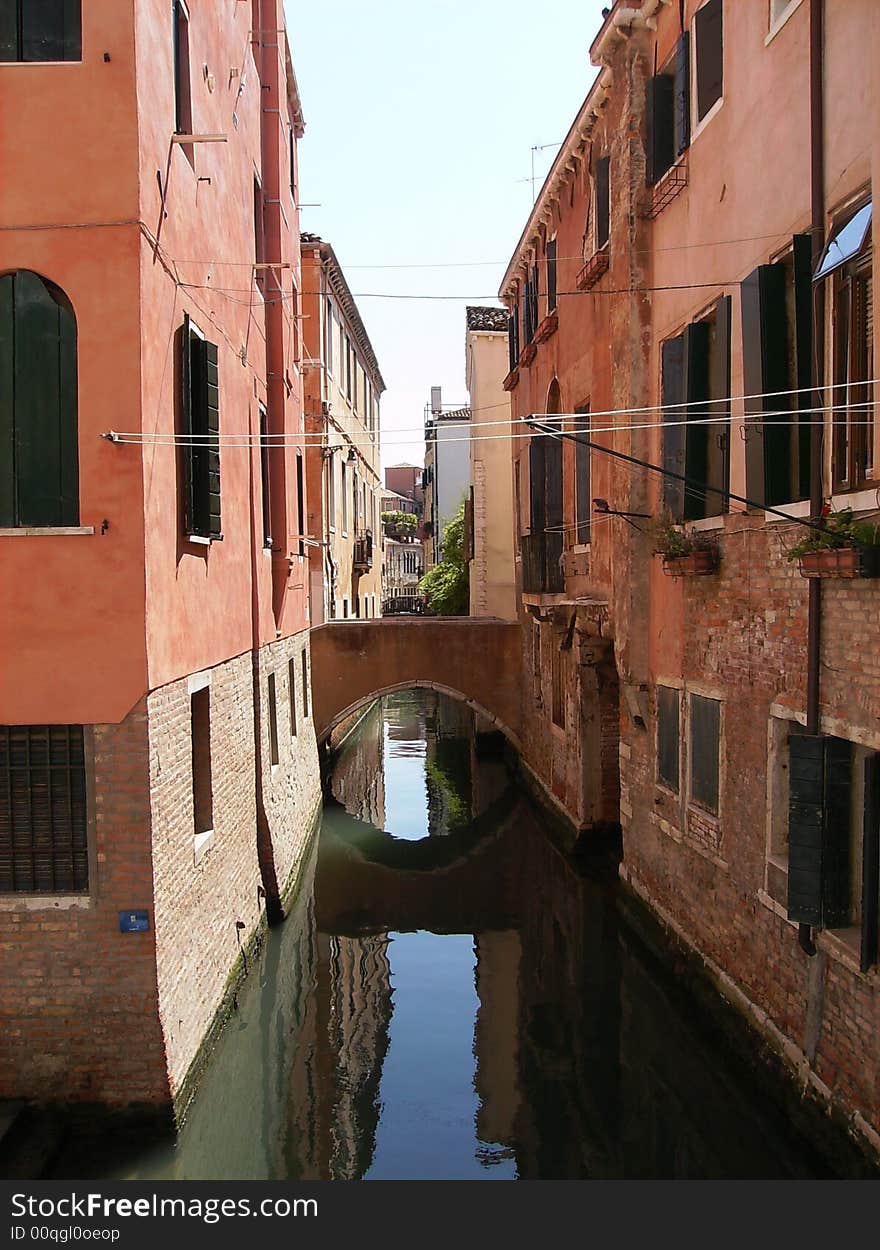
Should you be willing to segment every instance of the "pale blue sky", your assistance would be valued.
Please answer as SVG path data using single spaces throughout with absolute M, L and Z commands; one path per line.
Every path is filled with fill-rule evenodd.
M 290 41 L 307 127 L 299 148 L 302 203 L 321 205 L 302 209 L 302 228 L 319 234 L 334 246 L 372 341 L 388 389 L 382 399 L 383 463 L 422 462 L 423 447 L 418 433 L 431 385 L 442 385 L 444 404 L 466 401 L 464 361 L 465 305 L 469 302 L 495 303 L 498 285 L 532 204 L 531 145 L 560 143 L 595 76 L 587 51 L 601 24 L 602 0 L 558 0 L 543 7 L 516 0 L 455 0 L 414 4 L 409 0 L 378 0 L 370 5 L 340 0 L 303 17 L 299 6 L 286 0 Z M 367 292 L 464 296 L 461 300 L 426 301 L 365 298 Z M 556 152 L 554 146 L 534 155 L 539 186 Z M 433 264 L 433 268 L 366 268 Z

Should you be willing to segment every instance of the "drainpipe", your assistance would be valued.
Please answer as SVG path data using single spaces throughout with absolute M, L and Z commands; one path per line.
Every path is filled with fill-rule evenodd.
M 824 162 L 824 55 L 824 0 L 810 0 L 810 99 L 812 271 L 816 271 L 824 245 L 825 227 Z M 813 287 L 813 328 L 812 379 L 814 388 L 810 449 L 810 512 L 813 522 L 819 521 L 823 506 L 823 435 L 824 431 L 823 390 L 825 335 L 825 285 L 822 281 Z M 807 705 L 806 728 L 808 734 L 817 735 L 820 730 L 820 668 L 822 583 L 820 578 L 810 578 L 809 583 L 807 650 Z M 816 952 L 811 927 L 803 924 L 799 926 L 799 942 L 804 952 L 813 957 Z

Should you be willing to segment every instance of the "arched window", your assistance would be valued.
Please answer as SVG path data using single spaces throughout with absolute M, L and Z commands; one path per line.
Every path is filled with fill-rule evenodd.
M 77 325 L 70 302 L 61 290 L 31 271 L 22 270 L 0 276 L 0 527 L 78 526 L 79 520 L 77 409 Z
M 81 0 L 24 0 L 23 4 L 11 0 L 4 0 L 0 5 L 0 62 L 81 61 Z

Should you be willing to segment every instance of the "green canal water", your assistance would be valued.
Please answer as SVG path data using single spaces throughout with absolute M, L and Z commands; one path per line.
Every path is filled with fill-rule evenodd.
M 667 973 L 622 917 L 614 857 L 587 863 L 568 855 L 514 779 L 496 739 L 476 733 L 466 708 L 432 692 L 414 691 L 386 697 L 369 711 L 336 754 L 322 828 L 296 905 L 285 924 L 270 934 L 176 1140 L 126 1154 L 114 1150 L 112 1131 L 102 1136 L 105 1175 L 145 1179 L 314 1179 L 467 1178 L 491 1180 L 615 1177 L 812 1177 L 856 1174 L 860 1168 L 844 1142 L 832 1162 L 805 1120 L 796 1129 L 754 1064 L 724 1045 L 723 1029 Z M 78 1171 L 96 1176 L 103 1166 L 80 1152 Z

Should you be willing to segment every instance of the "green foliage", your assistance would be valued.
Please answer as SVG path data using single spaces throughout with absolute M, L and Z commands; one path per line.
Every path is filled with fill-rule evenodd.
M 463 501 L 455 516 L 445 527 L 441 542 L 442 560 L 426 573 L 418 586 L 426 598 L 430 611 L 436 615 L 467 615 L 469 610 L 469 569 L 464 557 L 464 504 Z
M 786 550 L 786 559 L 793 561 L 808 553 L 826 550 L 853 547 L 869 547 L 880 546 L 880 525 L 871 522 L 854 520 L 852 508 L 845 508 L 827 515 L 824 527 L 811 529 L 805 536 Z
M 408 513 L 401 510 L 395 510 L 381 513 L 381 518 L 386 535 L 390 537 L 410 538 L 415 536 L 418 526 L 418 517 L 414 514 Z
M 696 545 L 694 539 L 673 522 L 670 515 L 666 514 L 654 519 L 648 531 L 652 541 L 652 553 L 660 555 L 667 559 L 674 559 L 684 557 L 693 553 Z

